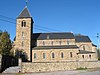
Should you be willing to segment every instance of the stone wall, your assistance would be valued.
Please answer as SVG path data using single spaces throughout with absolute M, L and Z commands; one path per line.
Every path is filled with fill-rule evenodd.
M 77 68 L 83 67 L 84 68 L 91 68 L 100 67 L 100 61 L 96 61 L 86 62 L 87 61 L 75 62 L 72 61 L 68 62 L 53 62 L 49 63 L 51 62 L 47 63 L 35 63 L 31 62 L 27 63 L 22 63 L 21 71 L 24 73 L 27 72 L 47 72 L 54 71 L 67 70 L 73 70 Z
M 32 62 L 51 62 L 64 61 L 76 61 L 77 59 L 77 53 L 79 52 L 78 49 L 48 49 L 44 50 L 40 49 L 42 50 L 32 50 Z M 36 54 L 36 58 L 34 58 L 34 52 Z M 45 58 L 43 58 L 43 53 L 45 53 Z M 52 58 L 52 53 L 54 53 L 54 58 Z M 63 53 L 63 58 L 61 57 L 61 53 Z M 71 58 L 70 52 L 72 52 L 72 56 Z
M 43 40 L 37 40 L 37 46 L 54 46 L 67 45 L 75 45 L 75 39 L 55 39 L 49 40 L 51 39 L 47 39 Z M 69 44 L 66 43 L 69 41 Z
M 76 44 L 79 48 L 79 50 L 84 50 L 83 47 L 84 46 L 86 51 L 89 50 L 87 51 L 92 51 L 92 43 L 90 42 L 76 42 Z M 94 50 L 93 49 L 93 51 L 94 51 Z

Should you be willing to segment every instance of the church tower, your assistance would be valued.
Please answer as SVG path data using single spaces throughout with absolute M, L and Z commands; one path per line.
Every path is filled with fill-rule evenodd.
M 31 55 L 32 47 L 32 43 L 31 39 L 32 41 L 33 27 L 33 20 L 28 10 L 27 6 L 25 6 L 25 7 L 18 17 L 17 16 L 16 30 L 16 38 L 15 45 L 16 49 L 21 50 L 23 50 L 26 54 L 27 55 L 29 62 L 31 59 Z

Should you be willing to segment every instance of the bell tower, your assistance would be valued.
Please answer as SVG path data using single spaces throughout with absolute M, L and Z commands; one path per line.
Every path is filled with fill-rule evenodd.
M 28 10 L 27 6 L 25 6 L 25 7 L 18 17 L 17 16 L 16 30 L 16 38 L 15 45 L 16 49 L 23 50 L 26 54 L 28 58 L 29 62 L 31 60 L 31 56 L 32 46 L 32 41 L 33 27 L 33 20 Z

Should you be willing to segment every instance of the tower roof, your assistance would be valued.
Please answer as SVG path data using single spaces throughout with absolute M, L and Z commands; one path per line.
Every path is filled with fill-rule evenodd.
M 25 6 L 25 7 L 18 17 L 16 18 L 31 18 L 31 16 L 28 10 L 27 6 Z

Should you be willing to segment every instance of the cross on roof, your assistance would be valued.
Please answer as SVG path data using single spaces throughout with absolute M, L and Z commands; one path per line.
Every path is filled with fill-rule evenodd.
M 30 0 L 26 0 L 26 6 L 28 6 L 28 1 Z

